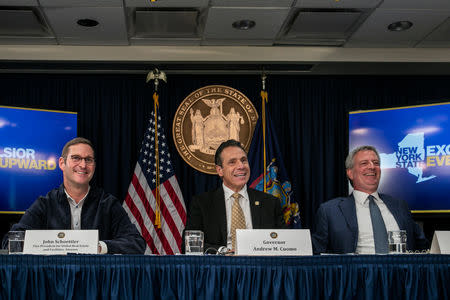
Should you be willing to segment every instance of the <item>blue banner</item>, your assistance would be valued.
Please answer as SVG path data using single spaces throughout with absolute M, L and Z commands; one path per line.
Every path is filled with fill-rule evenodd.
M 36 110 L 0 106 L 0 212 L 24 211 L 31 205 L 38 196 L 46 194 L 50 190 L 62 184 L 62 173 L 57 165 L 64 143 L 77 136 L 77 113 Z
M 351 112 L 349 116 L 349 150 L 361 145 L 371 145 L 376 147 L 380 154 L 381 166 L 382 171 L 379 191 L 407 201 L 411 210 L 415 212 L 450 212 L 450 199 L 449 195 L 450 175 L 450 103 L 423 106 L 387 109 L 371 111 Z

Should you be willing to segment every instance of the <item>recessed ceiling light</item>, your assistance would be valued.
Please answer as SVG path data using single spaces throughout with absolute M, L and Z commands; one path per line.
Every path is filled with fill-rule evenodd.
M 394 23 L 393 23 L 388 26 L 388 29 L 391 31 L 404 31 L 412 27 L 413 23 L 409 21 L 399 21 Z
M 232 27 L 239 30 L 248 30 L 254 27 L 256 23 L 252 20 L 239 20 L 241 21 L 237 21 L 233 22 Z
M 98 25 L 99 23 L 98 21 L 91 19 L 79 19 L 77 22 L 78 25 L 85 27 L 94 27 Z

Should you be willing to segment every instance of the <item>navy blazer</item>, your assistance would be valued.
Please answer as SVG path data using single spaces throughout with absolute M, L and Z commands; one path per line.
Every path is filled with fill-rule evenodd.
M 316 214 L 316 226 L 315 231 L 312 235 L 313 249 L 315 254 L 324 253 L 355 253 L 358 239 L 358 225 L 356 212 L 355 200 L 352 193 L 349 197 L 342 197 L 336 198 L 321 204 Z M 409 209 L 406 202 L 396 199 L 384 194 L 378 194 L 392 214 L 401 230 L 406 230 L 407 236 L 407 250 L 422 250 L 428 248 L 428 242 L 419 226 L 413 220 Z
M 224 191 L 222 185 L 218 189 L 198 195 L 193 197 L 190 207 L 185 230 L 200 230 L 204 232 L 204 249 L 213 248 L 217 249 L 227 245 L 227 229 L 226 212 Z M 280 201 L 272 195 L 249 188 L 246 189 L 250 200 L 250 207 L 253 229 L 276 229 L 285 228 L 285 224 L 282 213 Z

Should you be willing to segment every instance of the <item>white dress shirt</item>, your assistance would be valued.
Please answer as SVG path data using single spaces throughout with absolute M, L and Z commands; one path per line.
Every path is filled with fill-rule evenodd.
M 372 225 L 369 206 L 369 199 L 366 198 L 370 195 L 360 191 L 354 190 L 353 195 L 355 199 L 356 212 L 358 225 L 358 239 L 356 251 L 359 254 L 375 254 L 375 249 Z M 382 201 L 377 192 L 370 194 L 375 197 L 375 202 L 379 208 L 385 224 L 387 231 L 399 230 L 399 227 L 394 217 L 384 202 Z
M 227 228 L 227 248 L 232 250 L 232 244 L 230 228 L 231 228 L 231 218 L 232 206 L 234 199 L 232 196 L 235 192 L 230 189 L 223 184 L 224 195 L 225 199 L 226 212 Z M 239 203 L 243 211 L 245 219 L 247 229 L 252 229 L 252 223 L 250 207 L 250 203 L 246 185 L 238 192 L 241 196 L 239 199 Z

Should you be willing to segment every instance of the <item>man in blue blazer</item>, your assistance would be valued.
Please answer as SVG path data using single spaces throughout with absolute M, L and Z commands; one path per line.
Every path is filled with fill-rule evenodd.
M 193 197 L 189 211 L 185 230 L 200 230 L 204 232 L 204 251 L 209 248 L 218 249 L 222 247 L 233 250 L 233 240 L 235 237 L 235 230 L 232 229 L 232 222 L 233 206 L 236 199 L 233 199 L 233 194 L 239 194 L 238 201 L 242 210 L 245 220 L 244 226 L 239 228 L 256 229 L 268 229 L 285 228 L 285 224 L 283 219 L 280 201 L 271 195 L 249 188 L 246 186 L 250 176 L 250 168 L 245 151 L 240 143 L 234 140 L 228 140 L 220 145 L 216 151 L 215 158 L 216 170 L 223 182 L 221 186 L 215 190 L 198 195 Z
M 316 227 L 312 237 L 314 253 L 351 253 L 368 254 L 375 253 L 374 233 L 369 205 L 369 200 L 372 196 L 379 209 L 387 231 L 396 230 L 405 230 L 407 235 L 407 250 L 422 250 L 428 248 L 428 243 L 421 229 L 413 220 L 409 209 L 405 202 L 377 192 L 381 174 L 379 153 L 373 146 L 361 146 L 351 151 L 346 160 L 346 172 L 354 191 L 350 196 L 336 198 L 322 204 L 316 214 Z

